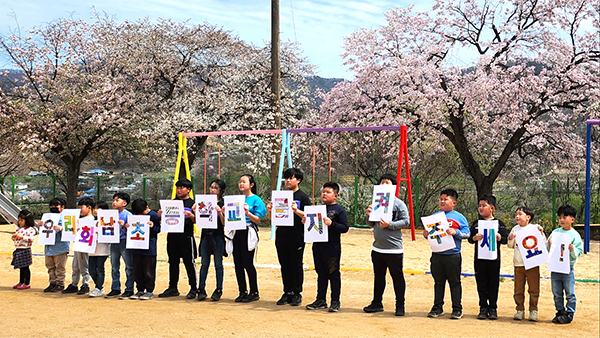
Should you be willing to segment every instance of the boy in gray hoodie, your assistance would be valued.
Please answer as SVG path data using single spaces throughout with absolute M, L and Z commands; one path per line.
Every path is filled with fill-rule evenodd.
M 405 279 L 403 273 L 403 243 L 401 228 L 410 228 L 410 220 L 408 210 L 404 202 L 397 198 L 394 199 L 392 222 L 383 221 L 367 223 L 373 227 L 374 241 L 372 247 L 371 257 L 373 262 L 374 280 L 374 294 L 373 299 L 370 305 L 363 308 L 363 311 L 369 313 L 382 312 L 383 308 L 382 299 L 386 284 L 386 273 L 388 268 L 392 277 L 396 299 L 396 305 L 395 316 L 405 316 Z M 396 178 L 390 174 L 383 174 L 379 180 L 379 184 L 389 184 L 396 185 Z M 373 210 L 371 204 L 366 211 L 368 217 Z

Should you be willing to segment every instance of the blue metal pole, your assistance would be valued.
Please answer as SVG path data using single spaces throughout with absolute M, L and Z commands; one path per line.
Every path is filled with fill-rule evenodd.
M 589 246 L 590 242 L 590 201 L 591 179 L 591 124 L 589 123 L 587 124 L 586 157 L 586 181 L 585 204 L 585 210 L 584 243 L 584 253 L 587 254 L 590 250 Z

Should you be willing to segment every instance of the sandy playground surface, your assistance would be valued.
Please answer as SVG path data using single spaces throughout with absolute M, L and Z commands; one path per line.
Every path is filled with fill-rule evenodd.
M 261 300 L 251 303 L 234 303 L 233 299 L 237 296 L 237 286 L 231 257 L 226 258 L 224 294 L 220 302 L 188 300 L 184 297 L 188 290 L 187 279 L 182 265 L 179 287 L 182 296 L 148 301 L 95 298 L 85 296 L 42 293 L 48 282 L 43 256 L 34 256 L 32 269 L 32 289 L 23 291 L 12 290 L 12 286 L 18 282 L 18 270 L 14 270 L 10 264 L 13 247 L 10 237 L 15 228 L 11 225 L 0 225 L 0 314 L 1 336 L 52 337 L 56 336 L 133 337 L 143 336 L 272 337 L 397 337 L 401 336 L 436 337 L 444 336 L 463 337 L 598 337 L 600 331 L 599 304 L 600 291 L 599 276 L 600 266 L 598 241 L 591 244 L 591 252 L 581 257 L 575 267 L 577 280 L 596 280 L 576 282 L 577 310 L 574 322 L 567 325 L 551 324 L 555 312 L 549 278 L 541 280 L 539 323 L 513 320 L 514 308 L 512 278 L 505 278 L 500 284 L 499 307 L 499 321 L 477 320 L 478 306 L 475 278 L 469 275 L 462 278 L 464 318 L 450 321 L 450 295 L 447 287 L 445 307 L 446 315 L 434 319 L 425 317 L 433 303 L 433 278 L 428 274 L 430 250 L 426 241 L 419 234 L 416 241 L 410 241 L 410 232 L 405 232 L 405 250 L 404 267 L 407 284 L 405 317 L 394 317 L 393 287 L 388 273 L 388 284 L 384 296 L 384 313 L 366 314 L 361 309 L 370 303 L 373 287 L 370 254 L 372 231 L 368 229 L 352 229 L 342 236 L 342 279 L 341 310 L 337 313 L 329 313 L 325 310 L 308 311 L 304 306 L 314 300 L 316 293 L 316 274 L 313 269 L 305 271 L 304 300 L 301 307 L 279 306 L 275 304 L 282 292 L 282 287 L 274 243 L 269 239 L 270 229 L 261 229 L 261 240 L 256 262 Z M 159 236 L 159 258 L 155 295 L 161 292 L 168 286 L 168 266 L 166 262 L 166 234 Z M 473 273 L 473 247 L 464 241 L 462 273 Z M 502 246 L 502 274 L 512 275 L 512 250 Z M 215 285 L 214 270 L 211 266 L 207 283 L 207 291 L 210 296 Z M 304 258 L 305 265 L 312 265 L 312 252 L 308 244 Z M 110 289 L 110 264 L 107 260 L 105 289 Z M 67 284 L 71 279 L 71 257 L 67 264 Z M 43 247 L 34 243 L 33 253 L 43 253 Z M 544 265 L 541 269 L 543 276 L 550 276 Z

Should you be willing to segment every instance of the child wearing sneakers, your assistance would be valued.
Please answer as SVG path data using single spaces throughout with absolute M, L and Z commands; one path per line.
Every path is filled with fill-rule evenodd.
M 570 270 L 568 274 L 551 271 L 551 281 L 555 307 L 557 312 L 552 322 L 558 324 L 567 324 L 572 322 L 576 307 L 577 300 L 575 294 L 575 288 L 574 265 L 583 251 L 583 245 L 580 234 L 571 227 L 575 220 L 576 215 L 576 211 L 573 206 L 565 205 L 558 208 L 559 223 L 561 227 L 554 230 L 549 237 L 548 242 L 548 249 L 552 244 L 552 237 L 556 234 L 567 234 L 569 239 L 569 244 L 567 248 L 569 255 Z M 566 307 L 565 309 L 563 294 L 566 298 Z
M 74 252 L 72 264 L 72 283 L 68 285 L 68 287 L 61 292 L 64 294 L 76 293 L 79 295 L 84 295 L 90 291 L 89 286 L 90 279 L 89 268 L 89 254 L 81 252 Z M 93 212 L 94 203 L 92 199 L 88 197 L 83 197 L 78 203 L 80 211 L 80 219 L 94 219 Z M 80 289 L 78 288 L 78 284 L 81 277 L 82 285 Z
M 29 267 L 32 263 L 32 257 L 31 246 L 37 233 L 34 220 L 33 215 L 30 211 L 24 209 L 19 212 L 18 219 L 18 228 L 11 238 L 14 241 L 15 249 L 11 263 L 14 267 L 14 269 L 20 269 L 20 276 L 19 283 L 12 287 L 14 289 L 23 290 L 30 289 L 30 285 L 31 273 Z
M 347 213 L 345 209 L 336 203 L 340 189 L 338 184 L 334 182 L 326 182 L 323 186 L 321 194 L 321 201 L 326 205 L 327 215 L 323 220 L 328 229 L 328 242 L 315 242 L 312 247 L 315 270 L 317 274 L 317 296 L 314 302 L 305 307 L 310 310 L 327 308 L 326 297 L 328 284 L 331 284 L 331 304 L 329 308 L 329 312 L 338 312 L 340 308 L 341 279 L 340 270 L 341 246 L 341 234 L 348 232 L 349 228 Z M 305 218 L 303 218 L 303 223 L 305 222 Z
M 509 234 L 507 246 L 514 249 L 514 256 L 513 260 L 514 270 L 514 293 L 513 297 L 516 304 L 516 312 L 514 316 L 514 320 L 523 320 L 525 316 L 525 309 L 524 305 L 525 297 L 525 285 L 527 282 L 529 297 L 529 321 L 538 321 L 538 303 L 540 288 L 540 270 L 539 265 L 528 270 L 525 270 L 524 263 L 520 251 L 516 246 L 520 245 L 515 241 L 516 236 L 516 232 L 520 231 L 528 226 L 533 227 L 537 227 L 544 237 L 543 228 L 537 224 L 530 224 L 534 217 L 534 211 L 527 207 L 523 206 L 516 209 L 515 220 L 517 224 L 513 228 Z
M 102 297 L 105 292 L 103 287 L 105 278 L 105 263 L 110 253 L 110 244 L 106 243 L 97 243 L 96 250 L 94 253 L 89 255 L 89 271 L 91 278 L 94 282 L 95 288 L 89 292 L 89 297 Z M 107 203 L 103 201 L 97 201 L 94 206 L 93 213 L 94 217 L 97 219 L 97 214 L 98 210 L 106 210 L 109 208 Z
M 157 251 L 157 237 L 160 232 L 160 219 L 157 213 L 149 208 L 147 202 L 143 199 L 137 199 L 132 202 L 132 213 L 135 215 L 146 215 L 150 216 L 150 229 L 149 248 L 145 250 L 143 249 L 130 249 L 132 254 L 134 279 L 138 292 L 128 298 L 132 299 L 149 300 L 154 297 L 153 292 L 155 287 L 156 275 Z
M 45 260 L 45 264 L 48 271 L 49 279 L 49 286 L 42 291 L 47 292 L 61 292 L 64 288 L 64 283 L 66 275 L 66 264 L 70 247 L 70 242 L 61 240 L 62 238 L 62 221 L 59 221 L 59 224 L 55 224 L 54 229 L 56 233 L 54 245 L 45 245 L 44 250 Z M 54 198 L 49 202 L 50 212 L 53 213 L 61 213 L 65 207 L 66 201 L 61 198 Z M 38 226 L 42 227 L 42 222 L 38 221 Z

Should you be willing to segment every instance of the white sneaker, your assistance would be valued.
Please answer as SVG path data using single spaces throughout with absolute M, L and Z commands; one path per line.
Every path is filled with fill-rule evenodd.
M 523 310 L 517 310 L 517 311 L 514 316 L 514 319 L 517 320 L 523 320 L 525 316 L 525 314 Z
M 89 296 L 92 297 L 102 297 L 104 294 L 104 289 L 95 288 L 95 289 L 90 292 L 89 291 Z
M 538 312 L 537 310 L 533 310 L 531 311 L 530 312 L 529 317 L 529 321 L 532 321 L 537 322 L 538 320 Z

